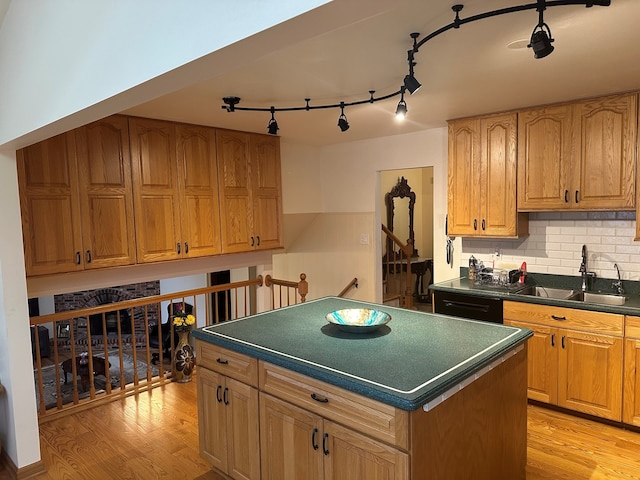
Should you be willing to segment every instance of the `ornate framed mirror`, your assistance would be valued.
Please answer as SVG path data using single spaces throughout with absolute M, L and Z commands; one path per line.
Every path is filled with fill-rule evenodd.
M 387 228 L 394 233 L 395 236 L 402 241 L 411 241 L 413 248 L 412 258 L 419 256 L 415 245 L 414 220 L 414 210 L 416 198 L 416 194 L 412 191 L 405 178 L 401 177 L 393 188 L 389 192 L 385 194 L 385 202 L 387 214 Z M 387 258 L 392 253 L 388 250 L 393 246 L 387 243 Z

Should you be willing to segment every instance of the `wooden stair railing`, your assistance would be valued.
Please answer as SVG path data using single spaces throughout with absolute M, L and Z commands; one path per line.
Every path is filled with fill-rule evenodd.
M 353 278 L 338 295 L 338 297 L 344 297 L 349 290 L 354 287 L 358 289 L 358 281 L 357 277 Z
M 277 287 L 278 292 L 278 296 L 275 295 L 275 288 L 271 288 L 271 299 L 272 307 L 273 309 L 298 303 L 298 297 L 301 303 L 305 303 L 308 292 L 308 286 L 305 273 L 301 273 L 299 282 L 288 281 L 284 280 L 276 279 L 267 274 L 265 277 L 265 287 Z M 293 294 L 293 302 L 291 297 Z
M 112 303 L 100 306 L 31 317 L 33 362 L 39 421 L 44 422 L 81 410 L 90 408 L 171 382 L 174 361 L 163 354 L 163 337 L 163 330 L 170 329 L 170 353 L 175 349 L 174 324 L 167 318 L 176 303 L 191 304 L 198 326 L 206 326 L 257 313 L 253 305 L 257 288 L 263 286 L 263 277 L 258 275 L 255 279 Z M 308 290 L 305 274 L 300 274 L 301 282 L 288 282 L 269 278 L 269 288 L 273 285 L 295 285 L 304 303 Z M 86 351 L 88 363 L 83 377 L 79 370 L 78 357 Z M 46 346 L 40 345 L 40 329 L 46 330 L 50 336 Z M 62 366 L 65 360 L 69 379 L 65 382 Z M 156 349 L 151 346 L 151 338 L 158 340 Z M 108 325 L 118 329 L 109 331 Z M 161 323 L 166 327 L 156 328 Z M 157 354 L 157 363 L 152 356 Z M 201 301 L 204 297 L 204 310 Z
M 382 260 L 383 274 L 383 301 L 384 303 L 398 299 L 400 307 L 409 309 L 413 309 L 413 295 L 411 291 L 412 281 L 411 264 L 411 260 L 414 249 L 410 238 L 406 245 L 397 237 L 382 223 L 382 231 L 386 236 L 386 242 L 387 250 Z

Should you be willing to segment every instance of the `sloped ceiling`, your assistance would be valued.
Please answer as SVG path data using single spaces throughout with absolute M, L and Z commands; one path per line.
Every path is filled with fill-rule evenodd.
M 561 6 L 548 8 L 543 15 L 555 39 L 555 51 L 548 57 L 536 60 L 526 45 L 539 16 L 534 9 L 470 23 L 446 32 L 423 45 L 416 57 L 415 75 L 424 86 L 415 94 L 406 98 L 409 112 L 405 123 L 398 123 L 393 117 L 399 97 L 345 109 L 351 128 L 343 134 L 337 126 L 339 109 L 276 113 L 281 135 L 284 141 L 314 145 L 323 145 L 412 132 L 445 125 L 448 119 L 631 90 L 640 89 L 640 0 L 612 0 L 610 7 Z M 240 106 L 275 107 L 303 106 L 306 97 L 312 105 L 367 99 L 371 89 L 381 96 L 398 90 L 407 71 L 407 51 L 411 46 L 410 32 L 420 32 L 422 37 L 454 21 L 450 3 L 439 0 L 390 0 L 387 12 L 367 16 L 366 0 L 335 0 L 332 5 L 362 3 L 363 19 L 340 29 L 327 32 L 239 66 L 226 74 L 126 110 L 129 114 L 266 133 L 270 114 L 265 112 L 227 112 L 221 108 L 223 96 L 241 96 Z M 460 18 L 520 4 L 510 0 L 469 0 L 464 5 Z M 290 25 L 286 23 L 273 27 L 279 35 L 286 35 Z M 319 18 L 316 11 L 304 15 L 310 25 Z M 510 42 L 517 42 L 521 48 L 509 48 Z

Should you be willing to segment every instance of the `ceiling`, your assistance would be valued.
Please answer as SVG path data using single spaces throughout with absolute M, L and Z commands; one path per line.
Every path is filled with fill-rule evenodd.
M 537 11 L 531 10 L 472 22 L 446 32 L 425 43 L 416 55 L 415 76 L 424 86 L 412 96 L 407 96 L 408 115 L 404 123 L 397 122 L 393 116 L 399 98 L 347 108 L 345 113 L 352 128 L 342 133 L 337 126 L 339 109 L 276 113 L 280 136 L 287 142 L 322 145 L 407 133 L 446 125 L 448 119 L 631 90 L 640 89 L 640 0 L 613 0 L 610 7 L 561 6 L 548 8 L 543 16 L 555 39 L 555 52 L 543 59 L 535 59 L 526 44 L 538 20 Z M 328 31 L 231 67 L 215 77 L 126 110 L 129 114 L 265 133 L 270 116 L 268 112 L 226 112 L 222 107 L 222 96 L 241 96 L 240 107 L 280 107 L 305 106 L 304 98 L 311 98 L 310 106 L 368 99 L 370 89 L 379 96 L 398 91 L 408 70 L 407 53 L 411 46 L 410 32 L 420 32 L 422 37 L 454 21 L 450 3 L 439 0 L 379 0 L 377 11 L 368 10 L 367 0 L 334 0 L 331 5 L 335 12 L 356 6 L 362 9 L 362 19 L 341 28 L 327 27 Z M 323 6 L 297 19 L 274 27 L 269 34 L 300 36 L 299 29 L 312 24 L 317 33 Z M 480 13 L 521 4 L 512 0 L 468 0 L 460 14 L 463 19 Z M 521 48 L 509 48 L 507 44 L 518 40 Z

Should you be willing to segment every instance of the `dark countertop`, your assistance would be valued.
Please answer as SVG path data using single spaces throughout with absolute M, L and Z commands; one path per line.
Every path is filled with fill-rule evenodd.
M 531 335 L 531 330 L 468 320 L 333 297 L 328 297 L 195 330 L 191 334 L 196 338 L 249 355 L 406 410 L 415 410 L 430 402 L 520 345 Z M 367 334 L 352 334 L 341 331 L 325 319 L 326 313 L 345 308 L 371 308 L 384 311 L 392 315 L 392 321 L 375 332 Z
M 439 291 L 471 294 L 475 296 L 500 298 L 504 300 L 565 307 L 585 310 L 628 315 L 640 315 L 640 296 L 635 292 L 626 294 L 627 300 L 624 305 L 608 305 L 572 300 L 563 300 L 518 294 L 520 288 L 516 287 L 508 288 L 503 288 L 474 285 L 466 276 L 431 285 L 430 290 Z M 542 285 L 549 288 L 565 288 L 579 290 L 569 278 L 565 284 L 556 279 L 550 284 L 545 284 L 544 280 L 537 280 L 536 283 L 531 283 L 527 279 L 527 285 Z

